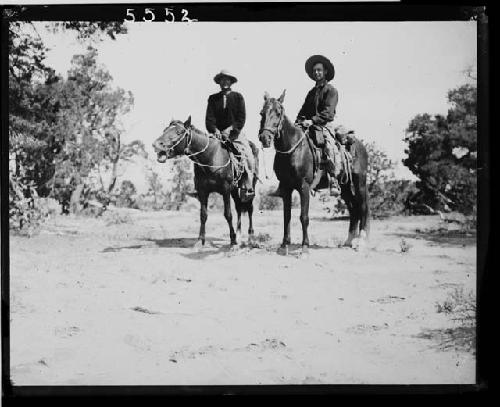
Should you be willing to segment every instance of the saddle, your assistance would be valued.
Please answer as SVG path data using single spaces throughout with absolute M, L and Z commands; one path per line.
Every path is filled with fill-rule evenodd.
M 337 149 L 341 152 L 341 174 L 340 183 L 343 184 L 350 183 L 352 192 L 354 193 L 352 179 L 354 156 L 355 155 L 354 140 L 351 138 L 344 143 L 340 143 L 338 139 L 326 128 L 322 127 L 322 128 L 307 129 L 306 133 L 306 137 L 313 156 L 313 174 L 316 178 L 317 171 L 326 168 L 328 160 L 324 153 L 323 148 L 325 141 L 325 137 L 324 132 L 329 132 L 332 136 L 336 144 Z M 328 171 L 325 171 L 321 180 L 316 189 L 329 188 Z
M 239 183 L 245 171 L 245 167 L 241 155 L 237 149 L 230 140 L 221 140 L 223 148 L 224 148 L 228 151 L 230 160 L 231 160 L 233 171 L 233 184 L 235 187 L 239 187 Z

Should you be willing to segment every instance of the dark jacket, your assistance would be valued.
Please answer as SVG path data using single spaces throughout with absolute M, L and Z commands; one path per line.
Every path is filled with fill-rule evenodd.
M 232 91 L 226 95 L 226 109 L 223 108 L 223 91 L 209 96 L 206 114 L 206 127 L 209 133 L 214 133 L 217 128 L 221 131 L 232 125 L 233 129 L 230 134 L 231 139 L 236 139 L 244 126 L 246 118 L 245 104 L 242 94 Z
M 309 91 L 302 107 L 297 116 L 297 120 L 304 117 L 308 120 L 312 120 L 314 124 L 322 126 L 329 122 L 333 121 L 336 112 L 336 108 L 338 101 L 338 92 L 333 86 L 326 82 L 324 85 L 318 88 L 316 86 Z

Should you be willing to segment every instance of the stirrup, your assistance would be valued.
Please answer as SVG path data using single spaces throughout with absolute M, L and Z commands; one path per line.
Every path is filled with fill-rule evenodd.
M 340 195 L 341 193 L 341 191 L 340 186 L 336 177 L 331 176 L 330 180 L 329 191 L 330 196 L 334 196 L 335 197 Z
M 325 172 L 325 170 L 320 168 L 316 173 L 315 177 L 314 177 L 313 181 L 310 186 L 310 192 L 312 196 L 315 196 L 316 192 L 318 191 L 317 188 Z

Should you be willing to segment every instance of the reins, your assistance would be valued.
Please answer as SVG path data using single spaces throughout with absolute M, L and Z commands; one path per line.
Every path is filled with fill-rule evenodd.
M 174 144 L 166 150 L 172 150 L 182 142 L 188 135 L 188 141 L 185 150 L 187 153 L 183 154 L 190 159 L 193 163 L 201 167 L 211 168 L 218 169 L 223 168 L 227 166 L 231 163 L 231 159 L 229 157 L 227 162 L 222 165 L 218 165 L 204 164 L 197 161 L 192 157 L 194 157 L 204 152 L 208 149 L 210 142 L 210 136 L 206 136 L 207 142 L 205 146 L 200 151 L 190 152 L 190 147 L 193 139 L 192 134 L 192 127 L 187 128 L 189 129 L 184 128 L 185 132 L 184 133 L 175 144 Z

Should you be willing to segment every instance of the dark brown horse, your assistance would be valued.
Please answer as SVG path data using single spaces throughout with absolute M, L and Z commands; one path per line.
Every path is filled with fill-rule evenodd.
M 293 190 L 297 190 L 300 194 L 301 206 L 300 218 L 303 232 L 302 247 L 302 253 L 308 252 L 309 240 L 308 234 L 310 187 L 314 177 L 314 158 L 312 149 L 301 127 L 291 122 L 285 114 L 283 106 L 285 91 L 278 99 L 270 98 L 266 91 L 264 104 L 261 114 L 261 122 L 259 134 L 259 138 L 264 148 L 268 148 L 273 140 L 276 151 L 274 163 L 274 170 L 280 183 L 280 189 L 282 193 L 284 212 L 284 234 L 281 247 L 287 254 L 290 237 L 291 199 Z M 341 183 L 341 196 L 348 208 L 350 217 L 349 233 L 344 245 L 358 248 L 364 243 L 368 236 L 369 228 L 369 214 L 366 178 L 368 162 L 368 158 L 366 150 L 362 143 L 356 139 L 351 149 L 355 152 L 353 163 L 352 180 L 347 183 Z M 342 171 L 339 178 L 343 176 Z
M 237 245 L 241 234 L 241 212 L 248 212 L 249 220 L 248 239 L 251 244 L 254 234 L 252 218 L 253 210 L 253 197 L 249 199 L 242 198 L 238 192 L 236 175 L 234 165 L 227 150 L 219 139 L 208 135 L 191 125 L 191 117 L 185 122 L 173 120 L 153 144 L 157 157 L 158 162 L 164 162 L 170 158 L 185 155 L 195 163 L 194 174 L 194 181 L 200 203 L 200 227 L 198 240 L 194 246 L 199 248 L 205 245 L 205 225 L 207 218 L 207 208 L 208 198 L 211 192 L 216 192 L 222 195 L 224 204 L 224 215 L 229 227 L 231 246 Z M 233 197 L 238 217 L 236 234 L 233 228 L 231 206 L 231 195 Z M 255 158 L 256 168 L 258 168 L 258 150 L 253 143 L 249 142 Z M 253 183 L 254 189 L 257 179 L 255 175 Z

